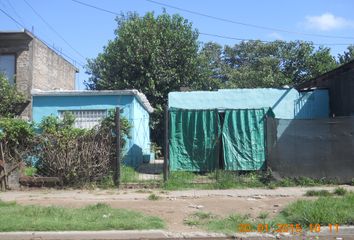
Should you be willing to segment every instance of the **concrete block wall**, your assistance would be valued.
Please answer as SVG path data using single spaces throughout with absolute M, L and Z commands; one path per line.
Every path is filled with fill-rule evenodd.
M 61 89 L 66 90 L 75 90 L 75 77 L 76 71 L 74 67 L 67 61 L 52 50 L 38 39 L 33 39 L 33 79 L 32 88 L 36 89 L 47 90 Z
M 27 49 L 22 49 L 16 53 L 16 86 L 19 91 L 26 95 L 29 100 L 31 99 L 31 89 L 50 90 L 58 89 L 69 90 L 74 90 L 75 86 L 76 68 L 70 63 L 52 50 L 42 42 L 34 37 L 28 44 Z M 32 119 L 31 109 L 32 109 L 31 103 L 24 111 L 21 116 L 28 120 Z

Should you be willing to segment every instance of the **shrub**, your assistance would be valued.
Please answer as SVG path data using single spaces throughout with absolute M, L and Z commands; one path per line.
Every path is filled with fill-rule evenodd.
M 345 188 L 341 187 L 336 187 L 338 188 L 335 188 L 333 192 L 335 195 L 342 196 L 346 195 L 348 192 Z
M 85 129 L 79 129 L 74 127 L 75 118 L 69 113 L 65 113 L 63 119 L 59 119 L 53 116 L 46 117 L 41 121 L 40 126 L 42 133 L 38 136 L 40 144 L 37 150 L 36 154 L 40 159 L 37 164 L 38 172 L 45 176 L 59 177 L 62 181 L 64 185 L 83 185 L 91 182 L 104 181 L 104 177 L 110 174 L 111 164 L 116 158 L 115 145 L 115 135 L 113 135 L 114 119 L 109 115 L 107 119 L 103 120 L 101 125 L 89 130 Z M 121 121 L 121 138 L 126 140 L 130 127 L 128 122 L 124 117 Z
M 327 190 L 308 190 L 305 194 L 305 196 L 331 196 L 332 194 Z
M 25 96 L 17 91 L 15 86 L 11 86 L 8 80 L 0 73 L 0 117 L 5 117 L 10 118 L 15 116 L 19 114 L 19 110 L 21 109 L 23 105 L 25 105 L 27 101 Z
M 32 146 L 35 133 L 33 124 L 23 120 L 19 119 L 6 118 L 2 118 L 0 121 L 0 140 L 3 144 L 5 157 L 6 161 L 10 163 L 15 163 L 19 162 L 24 159 L 28 156 Z

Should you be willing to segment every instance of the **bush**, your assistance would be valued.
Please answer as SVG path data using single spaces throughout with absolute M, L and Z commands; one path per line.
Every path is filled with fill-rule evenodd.
M 23 105 L 25 105 L 27 101 L 25 96 L 17 91 L 15 86 L 11 86 L 8 80 L 0 73 L 0 117 L 4 117 L 11 118 L 19 114 L 19 110 L 21 109 Z
M 62 181 L 64 185 L 83 185 L 91 182 L 104 181 L 105 176 L 109 175 L 111 168 L 111 163 L 116 159 L 114 127 L 114 119 L 110 114 L 107 119 L 103 120 L 101 125 L 89 130 L 85 129 L 79 129 L 74 127 L 75 118 L 69 113 L 65 113 L 63 119 L 61 120 L 53 116 L 46 117 L 41 121 L 40 126 L 42 133 L 38 136 L 40 144 L 35 155 L 40 159 L 37 164 L 38 172 L 46 176 L 59 177 Z M 129 123 L 124 117 L 121 121 L 121 138 L 124 139 L 128 138 L 127 134 L 130 129 Z M 125 142 L 123 140 L 122 147 L 124 147 Z
M 4 152 L 6 161 L 10 163 L 16 163 L 21 161 L 27 157 L 30 153 L 33 143 L 34 135 L 35 137 L 35 132 L 33 124 L 23 120 L 19 119 L 6 118 L 2 118 L 0 121 L 0 140 L 3 144 Z
M 338 188 L 335 188 L 333 192 L 335 195 L 342 196 L 346 195 L 348 192 L 345 188 L 341 187 L 336 187 Z

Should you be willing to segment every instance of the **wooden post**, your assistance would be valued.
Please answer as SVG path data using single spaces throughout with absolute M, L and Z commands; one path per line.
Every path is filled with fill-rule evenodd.
M 2 142 L 0 142 L 0 153 L 1 151 L 0 160 L 0 189 L 3 189 L 5 192 L 7 188 L 7 178 L 6 165 L 4 153 Z M 3 171 L 3 175 L 2 173 Z
M 116 107 L 115 116 L 115 125 L 116 143 L 116 160 L 115 160 L 113 165 L 114 167 L 114 182 L 117 187 L 119 187 L 120 183 L 121 171 L 120 173 L 121 167 L 121 163 L 120 159 L 121 155 L 121 151 L 120 134 L 120 108 L 118 107 Z
M 164 153 L 163 172 L 163 176 L 164 182 L 166 182 L 168 178 L 168 174 L 169 156 L 169 117 L 168 106 L 165 106 L 165 114 L 164 118 L 165 122 L 164 141 Z

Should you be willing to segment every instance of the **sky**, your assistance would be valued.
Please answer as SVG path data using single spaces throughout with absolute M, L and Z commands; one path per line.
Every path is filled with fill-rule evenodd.
M 258 39 L 266 41 L 281 40 L 302 40 L 309 41 L 331 48 L 331 53 L 335 56 L 345 51 L 348 45 L 354 44 L 354 0 L 298 0 L 294 1 L 274 0 L 246 0 L 242 1 L 232 0 L 143 0 L 0 0 L 0 31 L 28 29 L 78 67 L 80 72 L 77 74 L 76 89 L 85 89 L 84 82 L 90 77 L 85 72 L 85 65 L 88 59 L 94 58 L 101 52 L 106 44 L 115 37 L 114 32 L 117 26 L 115 20 L 115 13 L 137 12 L 141 15 L 153 10 L 157 16 L 165 9 L 169 14 L 179 14 L 190 21 L 196 29 L 200 32 L 199 41 L 203 43 L 211 41 L 224 45 L 233 45 L 241 41 L 237 39 Z M 102 11 L 85 5 L 91 5 L 108 11 Z

